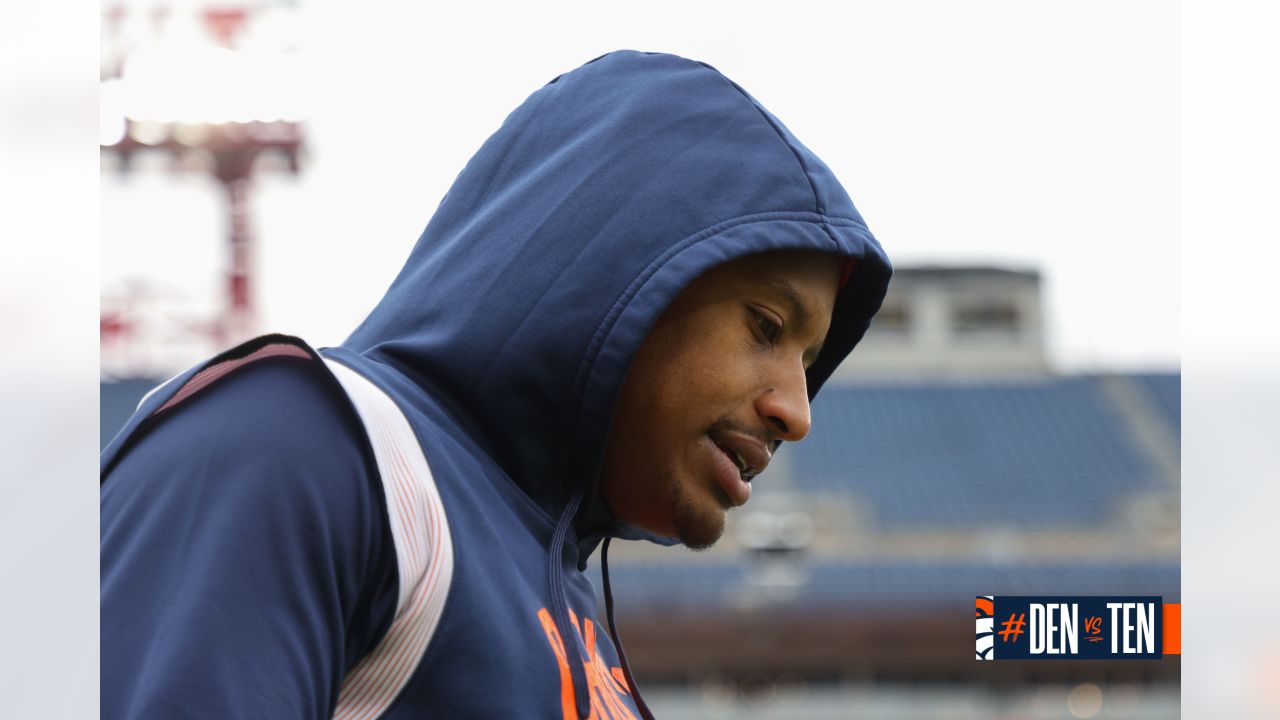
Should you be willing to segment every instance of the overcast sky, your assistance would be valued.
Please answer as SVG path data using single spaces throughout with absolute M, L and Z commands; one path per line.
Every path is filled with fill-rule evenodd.
M 300 177 L 261 176 L 255 190 L 256 279 L 262 329 L 295 333 L 318 345 L 339 343 L 377 301 L 465 161 L 525 97 L 553 77 L 612 49 L 664 50 L 709 62 L 750 91 L 833 169 L 896 264 L 986 262 L 1043 272 L 1050 356 L 1060 370 L 1178 368 L 1180 360 L 1178 3 L 1154 2 L 894 2 L 780 5 L 776 3 L 648 3 L 642 15 L 604 4 L 511 5 L 498 12 L 477 4 L 375 3 L 299 5 L 298 37 L 310 111 L 306 126 L 309 155 Z M 145 278 L 175 298 L 212 307 L 220 292 L 225 253 L 222 198 L 211 180 L 156 171 L 102 176 L 102 279 L 104 294 L 118 290 L 124 278 Z

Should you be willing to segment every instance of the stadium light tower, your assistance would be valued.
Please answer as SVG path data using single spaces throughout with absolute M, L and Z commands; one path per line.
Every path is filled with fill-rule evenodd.
M 288 19 L 274 7 L 258 5 L 253 8 L 218 6 L 174 14 L 164 7 L 151 9 L 149 23 L 156 30 L 148 42 L 139 42 L 138 25 L 122 4 L 104 9 L 105 48 L 113 39 L 119 52 L 102 58 L 100 145 L 104 153 L 116 156 L 120 172 L 129 172 L 135 155 L 157 152 L 170 154 L 178 167 L 203 162 L 223 189 L 229 254 L 224 289 L 224 307 L 211 322 L 198 324 L 218 347 L 243 340 L 257 331 L 253 287 L 250 188 L 258 158 L 271 152 L 283 157 L 287 170 L 296 175 L 304 140 L 295 51 L 281 25 Z M 105 315 L 100 325 L 104 344 L 130 331 L 132 319 Z

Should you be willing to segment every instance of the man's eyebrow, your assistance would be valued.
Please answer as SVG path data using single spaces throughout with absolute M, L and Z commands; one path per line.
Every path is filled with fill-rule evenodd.
M 794 323 L 802 327 L 810 325 L 811 315 L 800 294 L 790 282 L 781 278 L 773 278 L 766 283 L 766 287 L 774 291 L 789 306 Z M 806 350 L 803 359 L 808 367 L 821 353 L 824 342 L 820 343 Z

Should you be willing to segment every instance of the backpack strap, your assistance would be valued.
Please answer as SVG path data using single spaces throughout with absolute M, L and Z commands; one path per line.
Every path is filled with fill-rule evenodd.
M 444 507 L 420 443 L 406 417 L 390 396 L 360 373 L 329 357 L 323 361 L 347 392 L 364 425 L 375 456 L 386 499 L 386 507 L 396 551 L 400 583 L 395 616 L 389 629 L 377 646 L 352 669 L 342 684 L 334 717 L 338 720 L 377 718 L 391 705 L 416 669 L 439 622 L 452 581 L 454 554 Z

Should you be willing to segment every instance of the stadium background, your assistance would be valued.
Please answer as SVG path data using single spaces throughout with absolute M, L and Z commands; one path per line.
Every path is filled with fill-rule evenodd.
M 900 261 L 890 297 L 867 339 L 814 405 L 814 432 L 806 442 L 783 450 L 717 548 L 701 555 L 629 545 L 615 553 L 618 620 L 638 677 L 659 717 L 1028 717 L 1170 717 L 1177 714 L 1180 661 L 977 663 L 969 656 L 968 613 L 974 594 L 1157 594 L 1179 602 L 1180 381 L 1176 352 L 1115 359 L 1063 352 L 1047 279 L 1069 286 L 1057 266 L 989 252 L 925 263 L 885 242 Z M 258 108 L 239 107 L 255 73 L 283 82 L 296 71 L 307 7 L 289 4 L 220 5 L 119 3 L 103 7 L 103 186 L 102 441 L 105 445 L 143 393 L 164 377 L 244 335 L 290 319 L 280 295 L 284 277 L 312 272 L 307 253 L 275 254 L 291 242 L 281 216 L 298 212 L 316 195 L 307 175 L 324 166 L 327 131 L 322 113 L 309 118 L 303 94 L 261 93 Z M 405 245 L 368 251 L 368 286 L 380 289 L 400 265 Z M 1137 272 L 1126 286 L 1109 292 L 1117 312 L 1151 294 Z M 199 101 L 185 109 L 147 101 L 178 85 Z M 138 247 L 171 255 L 170 265 L 134 261 Z M 431 205 L 417 198 L 406 209 L 419 224 Z M 518 100 L 490 115 L 490 126 Z M 252 72 L 254 57 L 270 72 Z M 794 113 L 773 107 L 790 124 Z

